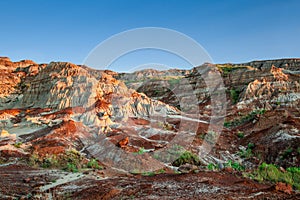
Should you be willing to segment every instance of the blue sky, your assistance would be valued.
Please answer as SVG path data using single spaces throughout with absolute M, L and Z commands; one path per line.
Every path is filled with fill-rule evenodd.
M 113 35 L 129 29 L 144 27 L 162 27 L 172 29 L 183 33 L 194 39 L 205 48 L 215 63 L 231 62 L 235 63 L 261 59 L 270 59 L 288 57 L 300 57 L 300 1 L 294 0 L 230 0 L 226 1 L 156 0 L 92 0 L 88 1 L 80 0 L 75 1 L 67 0 L 63 1 L 55 0 L 4 0 L 0 2 L 1 8 L 0 17 L 1 21 L 0 36 L 0 56 L 9 56 L 12 60 L 31 59 L 39 63 L 54 61 L 69 61 L 74 63 L 81 64 L 90 51 L 101 42 Z M 162 63 L 170 66 L 190 68 L 187 63 L 173 55 L 154 51 L 144 51 L 124 56 L 115 62 L 111 68 L 118 71 L 123 71 L 144 63 Z

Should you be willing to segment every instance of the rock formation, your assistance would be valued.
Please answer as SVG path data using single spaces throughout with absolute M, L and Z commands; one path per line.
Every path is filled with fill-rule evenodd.
M 66 62 L 52 62 L 48 64 L 38 64 L 29 60 L 13 62 L 8 57 L 0 57 L 0 172 L 6 174 L 0 182 L 0 198 L 25 198 L 23 191 L 36 197 L 49 198 L 49 191 L 58 198 L 64 198 L 69 191 L 73 199 L 77 195 L 83 198 L 102 198 L 119 197 L 134 194 L 141 198 L 146 197 L 135 191 L 140 190 L 161 194 L 160 189 L 152 189 L 171 181 L 176 190 L 169 190 L 176 198 L 183 194 L 189 199 L 194 195 L 188 190 L 179 195 L 177 188 L 204 187 L 204 194 L 211 198 L 248 197 L 278 197 L 277 191 L 287 192 L 278 195 L 283 198 L 297 198 L 289 184 L 279 183 L 271 190 L 269 185 L 254 182 L 240 175 L 236 168 L 253 171 L 263 162 L 276 164 L 283 173 L 289 167 L 300 166 L 300 59 L 287 59 L 260 61 L 238 64 L 205 64 L 189 70 L 174 69 L 162 71 L 148 69 L 131 73 L 119 73 L 107 70 L 97 70 Z M 56 176 L 65 176 L 61 170 L 75 172 L 82 167 L 84 172 L 77 176 L 67 175 L 72 181 L 61 180 Z M 153 175 L 166 172 L 173 175 L 160 174 L 158 179 L 148 177 L 146 182 L 140 178 L 136 179 L 132 174 Z M 122 187 L 126 185 L 144 184 L 142 189 L 132 186 L 132 190 L 111 190 L 111 186 Z M 184 183 L 174 182 L 174 169 L 178 173 L 188 173 L 180 178 Z M 224 99 L 214 102 L 213 94 L 217 96 L 225 92 Z M 218 123 L 222 123 L 222 134 L 216 133 Z M 225 112 L 213 113 L 216 107 L 224 108 Z M 208 155 L 202 156 L 203 147 L 209 150 Z M 223 79 L 217 80 L 216 76 L 205 76 L 209 74 L 218 74 Z M 12 180 L 18 182 L 17 186 L 6 183 Z M 59 183 L 51 183 L 46 174 Z M 24 171 L 15 175 L 15 168 Z M 223 171 L 210 173 L 206 169 Z M 107 192 L 99 193 L 99 187 L 103 188 Z M 236 182 L 227 182 L 233 178 Z M 38 186 L 32 183 L 40 181 Z M 227 191 L 220 194 L 215 191 Z M 113 176 L 121 177 L 118 181 Z M 227 188 L 238 188 L 233 191 Z M 222 118 L 225 117 L 224 128 Z M 41 174 L 37 178 L 33 174 Z M 237 189 L 244 192 L 236 193 Z M 93 168 L 89 172 L 86 168 Z M 106 179 L 99 180 L 100 176 Z

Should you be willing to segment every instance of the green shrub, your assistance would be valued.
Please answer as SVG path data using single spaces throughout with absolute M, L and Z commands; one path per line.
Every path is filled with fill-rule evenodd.
M 289 184 L 292 184 L 292 180 L 289 173 L 284 173 L 280 171 L 276 166 L 272 164 L 268 164 L 270 165 L 266 165 L 265 168 L 263 168 L 261 169 L 262 173 L 261 173 L 263 177 L 264 178 L 273 182 L 277 182 L 280 181 L 285 182 Z
M 78 172 L 78 170 L 77 166 L 73 163 L 68 162 L 66 167 L 63 169 L 69 172 L 73 172 L 74 173 Z
M 298 190 L 300 190 L 300 167 L 289 167 L 291 168 L 287 168 L 287 172 L 290 173 L 293 180 L 293 186 Z
M 224 122 L 224 126 L 228 128 L 238 126 L 247 122 L 248 122 L 252 121 L 255 117 L 255 116 L 259 114 L 259 115 L 263 115 L 266 111 L 265 109 L 260 109 L 262 110 L 255 110 L 240 118 L 232 121 L 226 121 Z
M 48 155 L 45 157 L 41 157 L 36 153 L 34 153 L 30 156 L 29 161 L 29 165 L 36 167 L 49 168 L 57 168 L 72 172 L 76 172 L 84 166 L 83 162 L 83 158 L 79 152 L 73 149 L 71 150 L 67 150 L 64 154 L 54 155 Z
M 288 170 L 286 171 L 293 173 L 299 173 L 300 175 L 300 167 L 290 167 L 286 169 Z
M 224 127 L 229 128 L 232 126 L 232 122 L 228 121 L 225 121 L 224 123 Z
M 164 169 L 160 169 L 157 173 L 158 174 L 164 174 L 166 171 Z
M 217 67 L 225 76 L 232 72 L 233 71 L 238 69 L 242 67 L 233 66 L 232 64 L 225 64 L 223 65 L 217 65 Z
M 196 155 L 189 151 L 185 151 L 185 152 L 181 154 L 179 158 L 175 160 L 172 164 L 173 166 L 177 166 L 178 167 L 182 165 L 187 163 L 195 165 L 200 165 L 200 161 L 197 155 Z
M 152 171 L 140 172 L 140 171 L 136 169 L 132 171 L 129 173 L 136 174 L 134 175 L 140 174 L 144 176 L 153 176 L 157 174 L 161 174 L 166 172 L 165 171 L 164 169 L 160 169 L 159 171 Z
M 242 158 L 251 158 L 253 156 L 252 149 L 247 148 L 246 150 L 242 150 L 239 152 L 239 156 Z
M 87 163 L 87 167 L 89 168 L 102 170 L 103 168 L 103 167 L 99 165 L 98 161 L 96 159 L 92 159 Z
M 41 164 L 39 165 L 43 168 L 47 168 L 56 167 L 59 165 L 58 162 L 58 161 L 55 155 L 54 155 L 47 157 L 43 159 Z
M 74 166 L 78 169 L 80 169 L 81 168 L 83 164 L 82 162 L 83 158 L 80 153 L 76 150 L 75 149 L 71 149 L 71 150 L 66 151 L 65 155 L 63 155 L 62 162 L 63 165 L 67 164 L 67 166 L 70 165 L 70 166 Z M 68 166 L 67 168 L 69 168 Z
M 151 171 L 149 172 L 143 172 L 142 175 L 145 176 L 154 176 L 155 174 L 156 173 Z
M 12 145 L 15 146 L 13 147 L 20 148 L 23 143 L 22 142 L 18 142 Z
M 231 89 L 230 92 L 230 96 L 233 104 L 236 104 L 238 102 L 239 96 L 239 92 L 233 89 Z
M 237 134 L 238 138 L 244 138 L 244 133 L 239 131 Z
M 38 167 L 40 162 L 38 154 L 34 153 L 29 157 L 29 164 L 28 162 L 29 165 L 34 167 Z
M 199 139 L 204 140 L 205 139 L 205 135 L 207 134 L 204 133 L 202 133 L 198 135 Z
M 178 79 L 172 78 L 174 79 L 169 79 L 168 81 L 170 89 L 172 89 L 177 86 L 180 82 L 180 79 Z
M 243 166 L 237 162 L 234 162 L 230 160 L 225 164 L 225 167 L 228 167 L 238 171 L 242 171 L 245 170 L 245 167 Z
M 255 146 L 255 144 L 253 143 L 248 143 L 247 148 L 247 149 L 251 149 L 252 150 Z
M 269 181 L 273 183 L 282 182 L 292 185 L 295 189 L 300 190 L 300 168 L 298 167 L 292 167 L 288 168 L 285 172 L 281 171 L 277 166 L 272 164 L 262 163 L 251 175 L 250 173 L 250 177 L 258 181 Z
M 138 152 L 133 153 L 136 154 L 141 155 L 144 154 L 146 152 L 147 152 L 144 147 L 141 147 Z
M 286 149 L 283 153 L 282 158 L 284 159 L 289 157 L 293 151 L 293 149 L 289 147 L 289 148 Z
M 246 150 L 240 150 L 239 155 L 241 158 L 247 158 L 245 159 L 250 158 L 254 155 L 253 154 L 252 150 L 253 150 L 255 146 L 255 144 L 253 143 L 248 143 Z
M 215 164 L 211 163 L 210 163 L 207 165 L 207 169 L 212 170 L 212 171 L 217 169 L 217 166 Z

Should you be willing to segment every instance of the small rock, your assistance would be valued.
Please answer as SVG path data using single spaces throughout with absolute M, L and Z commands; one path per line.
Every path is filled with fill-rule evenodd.
M 287 171 L 282 167 L 279 168 L 281 172 L 285 173 Z
M 219 169 L 223 169 L 224 167 L 223 163 L 219 162 L 218 161 L 217 165 Z
M 10 136 L 9 132 L 3 129 L 1 132 L 0 137 L 9 137 Z
M 199 169 L 198 168 L 198 167 L 194 165 L 187 163 L 183 165 L 182 165 L 178 168 L 178 172 L 179 171 L 183 173 L 188 173 L 192 172 Z
M 293 194 L 292 193 L 293 190 L 291 185 L 286 183 L 278 182 L 275 187 L 276 190 L 279 191 L 289 194 Z
M 126 138 L 118 142 L 118 147 L 119 145 L 122 149 L 122 147 L 126 147 L 129 142 L 129 138 L 127 136 Z

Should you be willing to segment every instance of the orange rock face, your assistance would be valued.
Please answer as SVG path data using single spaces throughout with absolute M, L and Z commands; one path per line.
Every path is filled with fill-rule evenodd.
M 118 145 L 122 148 L 126 147 L 128 145 L 129 141 L 129 137 L 126 137 L 126 138 L 118 142 Z
M 286 183 L 278 182 L 275 187 L 277 191 L 283 192 L 288 194 L 292 194 L 293 190 L 292 186 Z

